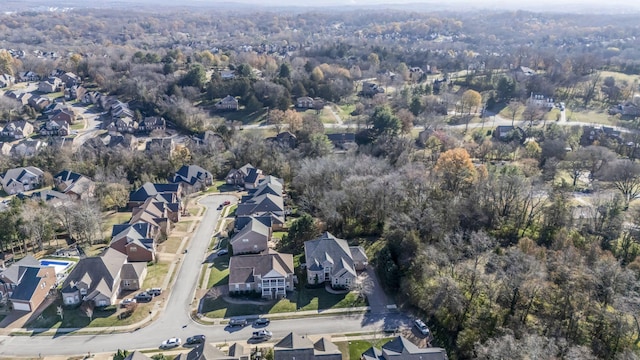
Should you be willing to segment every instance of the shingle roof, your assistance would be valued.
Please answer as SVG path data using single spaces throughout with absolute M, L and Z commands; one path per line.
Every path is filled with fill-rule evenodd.
M 0 277 L 5 279 L 11 283 L 16 284 L 19 282 L 19 268 L 23 266 L 40 267 L 40 263 L 36 258 L 31 255 L 28 255 L 11 265 L 7 268 L 0 272 Z
M 274 270 L 283 276 L 293 273 L 293 256 L 290 254 L 282 254 L 271 250 L 269 253 L 265 254 L 234 256 L 230 258 L 229 267 L 229 284 L 242 283 L 249 283 L 254 281 L 247 281 L 253 279 L 253 275 L 258 275 L 263 276 Z
M 14 290 L 11 296 L 11 300 L 22 300 L 26 301 L 30 300 L 34 292 L 37 288 L 41 278 L 37 275 L 40 271 L 40 267 L 19 266 L 19 271 L 19 284 Z
M 314 343 L 314 354 L 317 355 L 340 354 L 341 353 L 338 347 L 334 344 L 327 338 L 326 337 L 322 337 L 321 339 Z
M 399 336 L 383 345 L 381 349 L 371 348 L 362 354 L 365 360 L 390 360 L 394 359 L 403 360 L 444 360 L 447 358 L 445 349 L 439 348 L 420 348 L 403 336 Z
M 186 354 L 181 354 L 174 360 L 232 360 L 236 358 L 228 356 L 218 348 L 214 346 L 209 343 L 205 342 L 195 347 L 190 351 Z
M 130 194 L 130 201 L 144 201 L 148 198 L 155 195 L 163 193 L 167 193 L 171 192 L 173 193 L 177 193 L 179 189 L 179 184 L 156 184 L 148 182 L 142 186 L 138 189 Z
M 97 291 L 110 298 L 115 287 L 114 280 L 117 276 L 126 260 L 127 256 L 111 248 L 107 248 L 101 256 L 89 257 L 80 260 L 71 272 L 63 284 L 63 291 L 74 288 L 76 284 L 81 281 L 86 282 L 88 286 L 88 296 Z
M 208 171 L 199 166 L 195 165 L 183 165 L 175 174 L 172 180 L 173 183 L 184 182 L 193 185 L 198 182 L 203 182 L 207 179 L 212 180 L 213 178 L 212 174 Z
M 137 350 L 136 350 L 124 358 L 124 360 L 149 360 L 152 358 L 150 358 L 143 353 Z
M 305 349 L 313 349 L 314 345 L 311 340 L 305 337 L 299 335 L 295 333 L 291 332 L 284 338 L 274 345 L 274 350 L 282 350 Z
M 125 280 L 130 279 L 140 279 L 141 275 L 146 267 L 146 263 L 142 262 L 137 262 L 133 263 L 126 263 L 122 266 L 121 275 L 121 279 Z
M 331 276 L 344 276 L 345 272 L 355 276 L 356 274 L 351 251 L 346 241 L 337 238 L 326 231 L 320 238 L 304 242 L 306 263 L 310 270 L 318 270 L 323 269 L 324 263 L 328 262 L 332 264 L 331 271 Z

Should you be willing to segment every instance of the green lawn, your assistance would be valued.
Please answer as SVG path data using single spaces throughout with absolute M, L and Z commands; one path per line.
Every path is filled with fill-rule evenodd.
M 352 293 L 344 294 L 333 294 L 329 293 L 323 288 L 311 289 L 303 287 L 300 291 L 297 292 L 297 303 L 298 309 L 305 311 L 306 310 L 313 310 L 324 309 L 341 308 L 366 306 L 366 302 L 361 299 L 357 299 L 357 295 Z
M 117 314 L 123 310 L 114 305 L 101 309 L 95 309 L 91 321 L 80 308 L 64 308 L 63 313 L 63 318 L 61 319 L 57 312 L 57 308 L 62 304 L 60 298 L 50 306 L 39 316 L 26 325 L 30 328 L 73 328 L 96 327 L 104 327 L 126 325 L 137 323 L 147 317 L 152 303 L 138 304 L 132 316 L 121 320 L 117 318 Z
M 85 125 L 84 121 L 79 121 L 75 124 L 71 125 L 71 130 L 83 130 L 85 126 Z
M 189 228 L 193 222 L 194 221 L 181 221 L 177 223 L 174 228 L 174 231 L 182 232 L 186 232 Z
M 147 275 L 145 279 L 143 284 L 143 288 L 161 287 L 168 272 L 170 263 L 166 262 L 160 261 L 156 263 L 147 263 Z
M 282 299 L 275 303 L 266 302 L 262 305 L 250 304 L 234 304 L 228 303 L 221 297 L 214 299 L 205 299 L 203 309 L 207 317 L 216 318 L 221 318 L 246 315 L 272 314 L 286 312 L 292 312 L 296 310 L 296 305 L 287 298 Z
M 379 348 L 391 340 L 393 338 L 382 338 L 384 339 L 362 340 L 356 340 L 345 342 L 337 342 L 336 344 L 343 354 L 349 354 L 349 357 L 344 360 L 359 360 L 363 352 L 364 352 L 373 346 Z
M 229 256 L 228 254 L 221 257 L 216 257 L 212 263 L 207 265 L 211 270 L 207 285 L 207 289 L 215 286 L 224 285 L 228 284 L 229 276 Z
M 574 121 L 577 122 L 585 122 L 594 123 L 611 126 L 617 126 L 618 120 L 614 117 L 609 115 L 606 111 L 602 110 L 574 111 L 570 109 L 566 109 L 566 118 L 568 122 Z

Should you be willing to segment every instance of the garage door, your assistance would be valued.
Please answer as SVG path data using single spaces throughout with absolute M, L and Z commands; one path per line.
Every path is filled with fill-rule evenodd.
M 31 311 L 30 306 L 28 303 L 25 303 L 13 302 L 13 308 L 16 310 L 27 311 Z

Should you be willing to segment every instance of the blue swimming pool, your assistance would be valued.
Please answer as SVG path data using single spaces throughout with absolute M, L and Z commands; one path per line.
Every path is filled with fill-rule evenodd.
M 70 265 L 71 263 L 66 261 L 52 260 L 40 260 L 40 264 L 43 266 L 61 266 L 66 267 Z

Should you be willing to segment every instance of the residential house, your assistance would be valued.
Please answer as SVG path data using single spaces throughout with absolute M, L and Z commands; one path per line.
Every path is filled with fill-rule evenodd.
M 79 76 L 71 72 L 65 72 L 64 74 L 60 75 L 60 79 L 64 84 L 66 88 L 70 88 L 78 86 L 81 82 L 81 80 Z
M 0 181 L 5 192 L 10 195 L 39 188 L 42 182 L 44 172 L 38 168 L 30 166 L 26 167 L 23 167 L 11 169 L 1 176 L 0 177 Z
M 363 353 L 360 360 L 443 360 L 447 360 L 448 358 L 445 349 L 436 347 L 420 348 L 403 336 L 399 336 L 385 344 L 380 348 L 372 347 Z
M 612 115 L 620 114 L 622 116 L 628 118 L 634 118 L 640 116 L 640 107 L 632 101 L 626 101 L 626 102 L 619 104 L 616 106 L 609 109 L 609 114 Z
M 49 205 L 54 209 L 70 201 L 71 199 L 69 196 L 61 192 L 49 189 L 38 191 L 32 193 L 28 196 L 22 193 L 15 195 L 22 199 L 28 198 L 34 200 L 45 203 L 45 202 Z
M 89 91 L 91 92 L 86 92 L 82 97 L 81 99 L 82 103 L 87 105 L 94 104 L 98 104 L 99 102 L 100 97 L 102 97 L 102 94 L 96 91 Z
M 258 184 L 261 179 L 262 174 L 262 170 L 255 168 L 249 168 L 247 174 L 244 178 L 244 188 L 248 190 L 256 188 Z
M 70 100 L 83 99 L 84 96 L 87 90 L 83 87 L 79 85 L 73 85 L 75 86 L 65 88 L 64 92 L 64 96 L 65 100 L 69 101 Z
M 161 234 L 168 235 L 171 230 L 171 224 L 179 221 L 180 211 L 180 205 L 177 203 L 169 203 L 164 201 L 162 196 L 148 198 L 140 207 L 133 208 L 131 220 L 128 223 L 133 224 L 140 222 L 144 222 L 151 225 L 151 237 L 156 238 Z
M 4 88 L 12 86 L 16 82 L 14 77 L 12 75 L 6 74 L 0 74 L 0 88 Z
M 67 277 L 62 286 L 62 299 L 64 305 L 78 305 L 85 301 L 91 301 L 97 308 L 115 304 L 118 296 L 122 290 L 137 290 L 144 280 L 147 272 L 141 269 L 146 267 L 146 263 L 126 263 L 127 256 L 112 248 L 107 248 L 100 256 L 88 257 L 81 259 Z
M 152 236 L 152 224 L 145 222 L 139 222 L 131 224 L 122 224 L 114 225 L 112 229 L 110 247 L 126 255 L 129 262 L 138 262 L 142 261 L 147 262 L 155 260 L 156 252 L 156 243 Z
M 47 120 L 42 126 L 39 131 L 40 135 L 45 136 L 68 136 L 71 130 L 69 125 L 66 121 L 60 120 Z
M 12 146 L 12 145 L 6 142 L 0 142 L 0 154 L 5 156 L 9 156 L 11 152 Z
M 54 184 L 57 189 L 62 192 L 77 200 L 91 198 L 94 196 L 95 184 L 92 180 L 85 176 L 68 170 L 65 170 L 54 176 Z
M 284 202 L 283 197 L 271 194 L 264 194 L 244 200 L 236 209 L 236 216 L 243 216 L 261 213 L 272 213 L 277 216 L 285 216 Z
M 23 157 L 30 157 L 35 155 L 41 149 L 47 146 L 47 143 L 39 140 L 34 140 L 28 139 L 20 142 L 20 143 L 13 146 L 11 151 L 12 155 Z
M 119 133 L 130 133 L 128 134 L 134 133 L 138 131 L 139 125 L 134 119 L 128 116 L 116 118 L 106 128 L 111 135 L 116 135 Z
M 3 137 L 11 139 L 22 139 L 27 137 L 31 135 L 34 130 L 33 126 L 30 122 L 23 120 L 19 120 L 17 121 L 12 121 L 6 124 L 0 133 Z
M 51 100 L 47 97 L 43 96 L 31 96 L 28 100 L 28 105 L 35 109 L 37 111 L 41 111 L 51 104 Z
M 351 148 L 356 146 L 355 137 L 355 133 L 335 133 L 333 134 L 328 134 L 326 135 L 329 140 L 334 146 L 336 148 L 347 150 Z
M 110 103 L 109 110 L 111 114 L 112 118 L 122 118 L 127 117 L 132 118 L 134 117 L 134 113 L 129 108 L 128 102 L 127 104 L 116 99 L 114 101 Z
M 291 332 L 284 338 L 274 345 L 274 360 L 343 360 L 342 354 L 337 346 L 330 341 L 330 339 L 323 337 L 314 343 L 307 337 Z
M 155 130 L 166 130 L 166 120 L 161 117 L 146 117 L 139 123 L 138 127 L 138 131 L 143 132 L 149 133 Z
M 516 127 L 508 125 L 502 125 L 496 127 L 492 134 L 495 139 L 499 140 L 510 141 L 518 138 L 523 139 L 525 134 L 524 135 L 524 131 L 520 127 Z
M 40 76 L 32 71 L 27 71 L 25 72 L 20 72 L 18 76 L 18 80 L 21 82 L 35 82 L 40 80 Z
M 49 112 L 49 119 L 56 121 L 63 121 L 71 125 L 76 123 L 76 114 L 74 110 L 64 105 L 56 104 L 56 108 Z
M 371 82 L 363 82 L 362 86 L 362 95 L 367 96 L 373 96 L 377 94 L 383 93 L 385 92 L 384 88 L 383 88 L 376 84 Z
M 284 147 L 292 149 L 296 147 L 297 139 L 297 137 L 292 133 L 288 131 L 283 131 L 278 134 L 274 137 L 270 137 L 265 140 L 270 141 L 278 144 Z
M 366 254 L 361 246 L 349 246 L 346 240 L 339 239 L 326 231 L 321 237 L 304 243 L 307 274 L 307 280 L 308 284 L 317 284 L 328 281 L 333 288 L 348 288 L 352 286 L 357 276 L 356 271 L 364 270 L 368 264 L 368 260 Z
M 216 103 L 215 106 L 217 110 L 234 110 L 234 111 L 238 110 L 239 106 L 237 99 L 230 95 L 227 95 L 227 96 Z
M 528 100 L 527 99 L 527 104 L 539 107 L 544 108 L 550 109 L 555 107 L 555 103 L 553 98 L 549 98 L 541 94 L 534 94 L 532 91 Z
M 143 353 L 141 351 L 135 350 L 127 355 L 124 359 L 125 360 L 151 360 L 151 358 L 147 356 Z
M 8 267 L 0 272 L 0 294 L 2 299 L 9 299 L 12 309 L 23 311 L 34 311 L 41 305 L 49 294 L 50 290 L 55 287 L 56 280 L 55 269 L 49 266 L 41 266 L 37 259 L 28 254 L 26 257 Z
M 183 353 L 176 356 L 174 360 L 237 360 L 240 358 L 233 356 L 227 355 L 221 350 L 217 347 L 207 342 L 205 342 L 196 346 L 187 353 L 185 354 Z M 245 359 L 249 360 L 249 356 Z
M 170 182 L 175 183 L 182 183 L 185 190 L 189 189 L 195 191 L 200 191 L 213 184 L 213 175 L 208 171 L 197 165 L 183 165 L 174 175 Z
M 145 151 L 155 153 L 163 154 L 169 157 L 172 156 L 176 148 L 176 145 L 173 138 L 167 137 L 163 138 L 153 138 L 149 140 L 146 144 Z
M 536 71 L 528 67 L 522 66 L 518 66 L 520 67 L 515 68 L 513 72 L 515 80 L 519 82 L 526 80 L 530 77 L 536 75 Z
M 250 164 L 248 163 L 238 169 L 234 169 L 230 170 L 225 179 L 227 184 L 234 185 L 240 185 L 244 187 L 245 179 L 248 175 L 250 170 L 255 168 Z
M 236 360 L 251 360 L 251 349 L 238 343 L 234 343 L 230 346 L 229 347 L 228 352 L 228 356 L 229 356 Z
M 290 254 L 282 254 L 271 250 L 265 254 L 231 256 L 229 264 L 229 292 L 253 292 L 260 293 L 262 297 L 271 299 L 286 296 L 286 292 L 294 289 L 294 277 L 293 256 Z
M 271 228 L 267 226 L 262 222 L 253 218 L 237 233 L 230 239 L 233 255 L 248 254 L 256 254 L 264 252 L 268 249 L 268 243 L 271 239 Z
M 182 186 L 178 183 L 172 184 L 163 184 L 147 182 L 139 188 L 131 193 L 129 197 L 129 201 L 127 207 L 130 209 L 143 205 L 147 199 L 159 195 L 164 198 L 165 198 L 168 203 L 180 202 Z
M 306 97 L 300 97 L 296 99 L 296 107 L 304 109 L 309 109 L 314 108 L 314 102 L 313 98 L 305 96 Z
M 28 104 L 29 99 L 32 97 L 32 94 L 27 92 L 20 92 L 12 90 L 6 92 L 5 95 L 6 96 L 12 99 L 14 99 L 21 103 L 23 106 Z
M 57 77 L 52 76 L 40 82 L 38 86 L 38 90 L 39 92 L 48 93 L 52 93 L 57 92 L 62 90 L 64 86 L 63 82 Z

